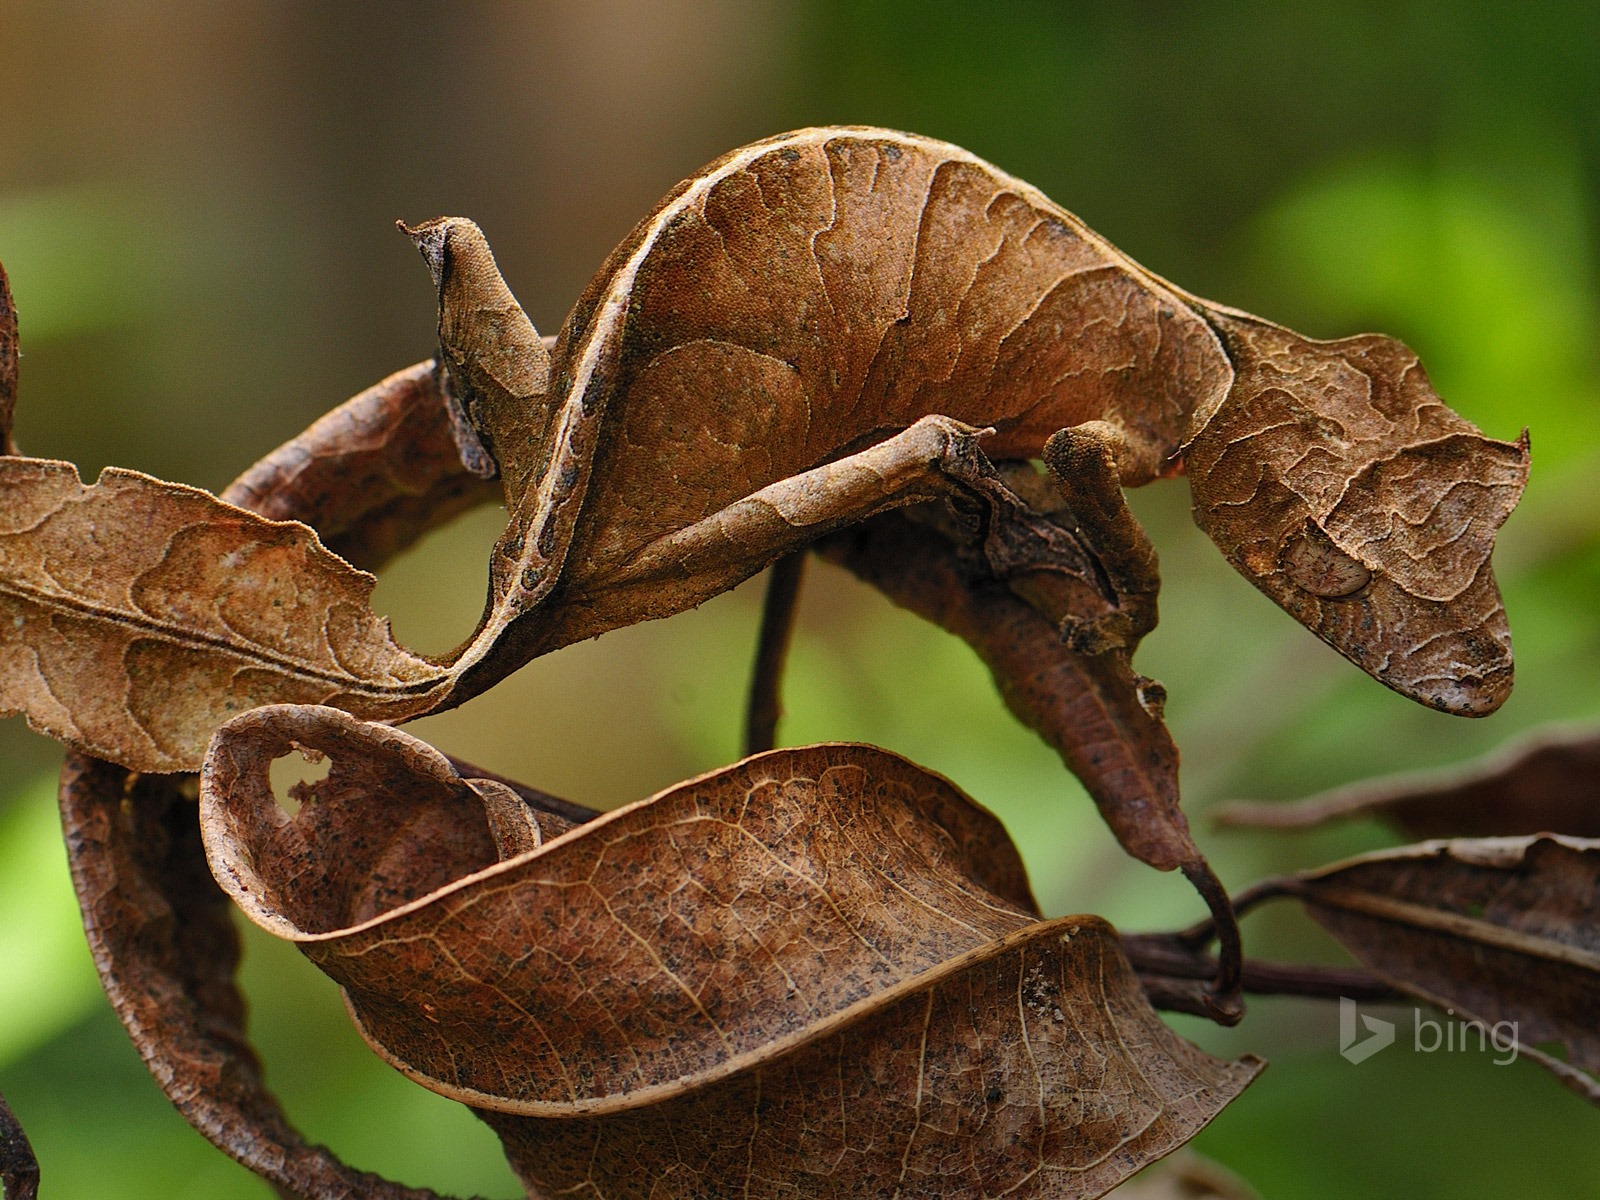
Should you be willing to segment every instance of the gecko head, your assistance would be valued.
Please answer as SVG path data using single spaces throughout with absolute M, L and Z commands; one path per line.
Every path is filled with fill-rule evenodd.
M 1375 334 L 1318 342 L 1241 313 L 1208 311 L 1236 371 L 1229 393 L 1192 434 L 1185 452 L 1196 521 L 1244 576 L 1329 644 L 1381 682 L 1431 708 L 1461 715 L 1486 715 L 1500 706 L 1512 688 L 1512 657 L 1508 624 L 1490 564 L 1495 534 L 1521 496 L 1530 462 L 1526 431 L 1516 443 L 1491 440 L 1440 401 L 1415 355 L 1398 341 Z

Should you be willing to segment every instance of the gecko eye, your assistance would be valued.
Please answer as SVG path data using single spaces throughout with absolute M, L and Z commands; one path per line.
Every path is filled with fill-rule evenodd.
M 1313 595 L 1325 598 L 1338 598 L 1350 596 L 1364 588 L 1371 579 L 1371 571 L 1361 563 L 1338 548 L 1317 525 L 1308 521 L 1302 530 L 1286 539 L 1279 556 L 1279 563 L 1284 572 L 1295 585 Z

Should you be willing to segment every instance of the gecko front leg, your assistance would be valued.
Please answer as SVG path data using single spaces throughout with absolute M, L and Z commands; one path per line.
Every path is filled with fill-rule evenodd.
M 1120 648 L 1131 653 L 1143 636 L 1157 625 L 1158 561 L 1153 545 L 1127 505 L 1122 488 L 1119 461 L 1129 462 L 1135 452 L 1119 429 L 1106 421 L 1091 421 L 1057 431 L 1044 446 L 1044 461 L 1074 520 L 1089 557 L 1101 570 L 1111 610 L 1091 617 L 1068 613 L 1059 625 L 1064 642 L 1077 653 L 1093 655 Z

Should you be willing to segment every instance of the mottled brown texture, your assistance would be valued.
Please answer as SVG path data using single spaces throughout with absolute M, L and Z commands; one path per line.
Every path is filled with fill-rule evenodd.
M 13 424 L 18 382 L 19 345 L 17 315 L 4 268 L 0 265 L 0 454 L 14 455 L 18 452 L 13 436 Z
M 385 1058 L 423 1084 L 483 1109 L 525 1180 L 540 1196 L 590 1179 L 598 1196 L 848 1196 L 901 1179 L 905 1195 L 966 1195 L 1002 1175 L 1024 1195 L 1096 1195 L 1187 1139 L 1255 1076 L 1260 1063 L 1213 1061 L 1165 1030 L 1146 1002 L 1107 925 L 1089 916 L 1040 923 L 1015 851 L 999 824 L 944 781 L 880 749 L 843 744 L 769 752 L 667 790 L 509 859 L 500 859 L 482 801 L 441 755 L 403 733 L 309 705 L 259 709 L 219 730 L 202 775 L 202 823 L 215 875 L 256 923 L 292 940 L 339 983 L 364 1034 Z M 328 754 L 331 767 L 290 818 L 270 793 L 270 761 L 297 746 Z
M 39 1167 L 31 1146 L 22 1127 L 3 1096 L 0 1096 L 0 1193 L 8 1200 L 36 1200 L 39 1181 Z M 0 278 L 0 289 L 4 279 Z
M 1131 670 L 1127 648 L 1084 650 L 1105 643 L 1083 633 L 1111 630 L 1130 645 L 1154 619 L 1155 557 L 1147 542 L 1127 546 L 1120 569 L 1093 554 L 1070 522 L 1074 514 L 1027 465 L 1021 463 L 1004 472 L 1019 503 L 990 510 L 981 537 L 964 529 L 959 513 L 933 504 L 881 516 L 822 541 L 818 550 L 883 591 L 890 599 L 965 639 L 989 668 L 1010 710 L 1051 745 L 1088 790 L 1110 828 L 1128 853 L 1161 870 L 1181 868 L 1208 904 L 1221 945 L 1215 987 L 1201 997 L 1207 1014 L 1230 1025 L 1244 1015 L 1237 991 L 1242 950 L 1237 925 L 1225 891 L 1195 844 L 1179 805 L 1178 752 L 1162 720 L 1164 688 Z M 1065 462 L 1059 439 L 1052 439 L 1052 472 Z M 1060 569 L 1076 557 L 1084 563 L 1075 573 Z M 1148 569 L 1149 591 L 1142 591 L 1137 574 Z M 1083 494 L 1055 476 L 1068 495 Z M 1014 547 L 1009 555 L 982 547 Z M 1129 592 L 1116 591 L 1111 572 Z
M 94 961 L 107 996 L 158 1084 L 197 1132 L 288 1196 L 319 1200 L 438 1200 L 428 1189 L 408 1188 L 348 1167 L 324 1147 L 312 1145 L 294 1128 L 266 1087 L 245 1030 L 245 1008 L 235 980 L 239 951 L 230 905 L 209 874 L 195 821 L 192 778 L 134 776 L 114 765 L 69 753 L 62 777 L 61 806 L 71 869 Z M 386 481 L 416 479 L 409 469 L 380 465 L 415 461 L 382 434 L 391 415 L 409 435 L 434 426 L 424 399 L 428 388 L 402 374 L 359 396 L 350 421 L 325 420 L 257 465 L 223 494 L 229 501 L 259 506 L 282 518 L 314 520 L 348 532 L 374 555 L 403 548 L 403 539 L 424 533 L 428 514 L 446 515 L 450 506 L 430 507 L 429 497 L 449 496 L 454 447 L 444 456 L 422 450 L 442 481 L 420 497 L 413 518 L 393 522 Z M 340 445 L 353 428 L 377 432 L 355 451 Z M 540 802 L 581 818 L 584 810 L 527 789 Z M 362 529 L 374 516 L 388 531 L 382 540 L 363 539 Z
M 715 1073 L 780 1033 L 790 1037 L 891 981 L 1035 920 L 1020 861 L 1000 825 L 943 781 L 884 751 L 849 745 L 773 751 L 588 823 L 578 838 L 499 868 L 481 802 L 437 752 L 398 730 L 363 724 L 336 710 L 297 706 L 259 709 L 220 730 L 204 771 L 202 817 L 216 876 L 258 924 L 297 941 L 345 990 L 370 1039 L 440 1091 L 526 1107 L 606 1104 L 608 1099 L 683 1084 L 685 1072 Z M 281 811 L 270 791 L 269 763 L 295 745 L 329 754 L 331 773 L 293 820 Z M 609 1028 L 627 1043 L 590 1070 L 562 1062 L 552 1047 L 582 1045 L 590 1028 Z M 416 989 L 426 989 L 440 1030 L 415 1018 Z M 733 1029 L 750 1008 L 764 1012 L 763 1028 Z M 904 892 L 916 898 L 920 922 L 899 913 Z M 392 911 L 470 876 L 411 912 Z M 469 964 L 476 981 L 449 978 Z
M 1061 473 L 1080 539 L 1119 611 L 1061 625 L 1081 651 L 1129 650 L 1154 621 L 1155 560 L 1119 489 L 1187 469 L 1199 521 L 1239 569 L 1330 643 L 1389 685 L 1442 710 L 1481 715 L 1502 702 L 1512 681 L 1509 636 L 1487 555 L 1527 476 L 1526 444 L 1492 442 L 1441 405 L 1409 350 L 1375 335 L 1322 344 L 1185 294 L 1139 267 L 1033 188 L 947 143 L 878 129 L 819 129 L 787 134 L 731 153 L 679 187 L 622 243 L 586 290 L 550 350 L 517 305 L 475 224 L 445 217 L 410 230 L 438 283 L 441 388 L 411 369 L 383 383 L 262 467 L 248 494 L 317 492 L 352 519 L 327 528 L 352 553 L 374 562 L 480 492 L 470 480 L 500 470 L 510 520 L 491 557 L 488 601 L 478 631 L 445 663 L 430 663 L 399 649 L 367 607 L 370 586 L 304 529 L 248 519 L 193 490 L 114 470 L 85 490 L 65 464 L 14 459 L 0 478 L 9 521 L 0 546 L 0 705 L 74 746 L 146 771 L 191 768 L 209 730 L 233 711 L 265 702 L 331 702 L 371 718 L 402 719 L 470 698 L 537 655 L 620 626 L 689 609 L 832 531 L 890 508 L 938 496 L 992 503 L 990 460 L 1045 458 Z M 426 414 L 436 393 L 446 408 L 456 464 Z M 405 421 L 417 413 L 433 440 L 410 447 Z M 357 445 L 348 459 L 329 445 L 347 434 Z
M 323 548 L 309 527 L 259 518 L 194 490 L 114 470 L 86 489 L 66 463 L 0 461 L 0 702 L 70 741 L 148 770 L 190 767 L 213 724 L 259 702 L 313 700 L 392 720 L 465 699 L 538 653 L 618 626 L 683 610 L 821 537 L 897 506 L 939 499 L 932 525 L 880 518 L 926 539 L 880 569 L 893 583 L 955 571 L 925 609 L 978 644 L 1016 709 L 1088 777 L 1118 837 L 1152 862 L 1183 866 L 1216 907 L 1228 907 L 1181 821 L 1155 686 L 1133 674 L 1126 657 L 1155 620 L 1156 562 L 1119 489 L 1188 469 L 1201 523 L 1245 574 L 1332 644 L 1392 686 L 1449 711 L 1491 710 L 1510 688 L 1510 651 L 1487 554 L 1526 474 L 1526 445 L 1488 441 L 1437 402 L 1409 351 L 1376 336 L 1321 344 L 1186 295 L 1138 267 L 1037 192 L 952 146 L 885 130 L 805 130 L 734 152 L 683 185 L 622 244 L 578 303 L 553 348 L 537 338 L 471 223 L 445 219 L 412 231 L 440 286 L 440 375 L 421 364 L 382 382 L 253 469 L 227 499 L 312 525 L 368 566 L 486 493 L 479 478 L 500 472 L 510 512 L 480 630 L 447 665 L 407 655 L 368 608 L 371 580 Z M 1015 1195 L 1096 1195 L 1195 1133 L 1259 1068 L 1201 1056 L 1157 1023 L 1108 927 L 1090 917 L 1040 923 L 1004 831 L 941 780 L 870 747 L 830 746 L 763 755 L 572 830 L 583 810 L 469 773 L 403 734 L 299 703 L 234 722 L 210 778 L 252 804 L 211 818 L 212 852 L 241 904 L 300 943 L 343 983 L 367 1036 L 406 1072 L 489 1109 L 530 1187 L 590 1179 L 594 1194 L 742 1194 L 815 1194 L 971 1194 L 1002 1174 Z M 280 1187 L 310 1195 L 427 1196 L 353 1172 L 297 1135 L 266 1091 L 245 1042 L 226 907 L 201 871 L 183 780 L 140 776 L 73 756 L 62 785 L 75 880 L 106 989 L 162 1086 L 200 1130 Z M 322 741 L 337 761 L 290 821 L 262 789 L 272 755 Z M 16 341 L 3 306 L 0 400 L 8 442 Z M 1043 479 L 1002 460 L 1044 457 L 1066 507 L 1043 503 Z M 1374 911 L 1323 890 L 1315 911 Z M 1417 906 L 1387 898 L 1376 907 L 1417 924 Z
M 705 1088 L 661 1103 L 583 1119 L 544 1120 L 489 1111 L 479 1113 L 502 1136 L 509 1157 L 534 1196 L 581 1195 L 595 1200 L 856 1199 L 863 1196 L 956 1200 L 1004 1195 L 1024 1200 L 1085 1200 L 1098 1196 L 1193 1136 L 1261 1072 L 1260 1060 L 1216 1061 L 1177 1037 L 1151 1012 L 1104 922 L 1080 915 L 1034 924 L 885 996 L 883 1004 L 837 1033 Z
M 803 490 L 808 511 L 825 502 L 833 526 L 921 496 L 867 485 L 860 471 L 813 472 L 933 416 L 997 430 L 984 447 L 993 457 L 1038 458 L 1050 433 L 1095 418 L 1117 423 L 1125 482 L 1153 479 L 1187 433 L 1190 404 L 1219 402 L 1228 367 L 1213 333 L 1191 309 L 1034 190 L 947 144 L 879 130 L 808 130 L 734 152 L 681 187 L 622 244 L 576 307 L 556 344 L 546 438 L 529 441 L 530 425 L 480 430 L 486 443 L 502 448 L 511 521 L 493 562 L 490 613 L 459 694 L 470 694 L 528 654 L 605 630 L 622 618 L 666 616 L 740 580 L 828 528 L 809 511 L 800 529 L 788 511 Z M 431 222 L 424 252 L 438 279 L 492 266 L 480 233 L 467 221 Z M 471 323 L 440 318 L 464 342 L 445 361 L 469 359 L 477 335 Z M 487 320 L 483 339 L 498 345 L 506 322 Z M 472 291 L 501 297 L 498 274 Z M 446 310 L 464 288 L 440 288 Z
M 1167 870 L 1201 858 L 1179 805 L 1178 751 L 1161 719 L 1161 687 L 1131 671 L 1125 653 L 1079 654 L 1064 643 L 1053 623 L 986 571 L 952 539 L 905 513 L 892 513 L 837 534 L 819 544 L 819 552 L 869 582 L 895 602 L 966 640 L 989 668 L 1008 707 L 1024 724 L 1040 733 L 1087 788 L 1110 827 L 1128 852 L 1153 866 Z
M 1285 888 L 1302 900 L 1310 914 L 1372 971 L 1402 991 L 1486 1028 L 1511 1022 L 1519 1054 L 1536 1060 L 1589 1102 L 1600 1104 L 1600 907 L 1600 842 L 1550 835 L 1523 838 L 1457 839 L 1376 852 L 1299 876 Z M 1546 1051 L 1551 1042 L 1563 1047 L 1559 1058 Z
M 233 979 L 240 952 L 230 904 L 208 873 L 196 824 L 192 777 L 135 776 L 116 766 L 73 754 L 62 771 L 61 804 L 70 867 L 90 948 L 108 998 L 153 1077 L 188 1122 L 216 1146 L 289 1195 L 316 1200 L 438 1200 L 432 1191 L 404 1187 L 346 1166 L 323 1147 L 310 1144 L 293 1128 L 266 1087 L 245 1030 L 245 1005 Z
M 398 228 L 414 241 L 429 267 L 439 294 L 439 361 L 443 367 L 443 391 L 453 441 L 466 472 L 487 480 L 500 476 L 504 461 L 507 494 L 520 495 L 528 485 L 518 447 L 542 445 L 548 439 L 550 352 L 501 277 L 484 238 L 473 223 L 441 218 L 410 228 L 398 221 Z
M 1475 761 L 1443 769 L 1406 773 L 1362 781 L 1292 802 L 1234 802 L 1212 810 L 1217 821 L 1223 825 L 1283 829 L 1306 828 L 1341 819 L 1376 817 L 1416 838 L 1497 837 L 1549 832 L 1584 838 L 1600 838 L 1600 733 L 1588 726 L 1539 730 Z
M 324 549 L 311 529 L 297 523 L 269 521 L 194 489 L 111 467 L 87 487 L 69 463 L 0 457 L 0 712 L 23 711 L 38 730 L 143 771 L 172 771 L 195 767 L 211 730 L 231 715 L 275 699 L 337 703 L 376 718 L 398 718 L 424 710 L 444 671 L 398 647 L 368 604 L 374 580 Z
M 917 495 L 858 486 L 816 470 L 933 417 L 993 430 L 982 447 L 992 459 L 1039 458 L 1056 434 L 1059 463 L 1094 466 L 1077 520 L 1104 560 L 1143 584 L 1154 577 L 1138 557 L 1118 557 L 1135 525 L 1104 475 L 1129 486 L 1187 469 L 1200 523 L 1244 574 L 1357 665 L 1423 704 L 1475 716 L 1494 709 L 1511 687 L 1509 638 L 1487 555 L 1526 478 L 1527 444 L 1492 442 L 1441 404 L 1409 350 L 1377 335 L 1321 343 L 1189 295 L 1139 267 L 1034 189 L 949 144 L 874 128 L 804 129 L 732 152 L 678 187 L 615 251 L 568 317 L 546 372 L 532 329 L 507 318 L 513 301 L 475 224 L 442 217 L 414 233 L 441 289 L 441 358 L 460 367 L 478 438 L 501 456 L 511 519 L 493 557 L 487 613 L 451 700 L 474 694 L 530 656 L 631 620 L 661 617 L 698 603 L 823 532 L 866 515 Z M 1149 620 L 1134 607 L 1114 622 L 1082 630 L 1086 651 L 1132 644 Z M 787 528 L 786 498 L 805 487 L 809 528 Z M 548 392 L 510 404 L 507 376 L 525 390 L 545 377 Z
M 1195 434 L 1183 457 L 1194 494 L 1194 518 L 1245 576 L 1335 649 L 1395 690 L 1438 710 L 1477 717 L 1497 709 L 1512 689 L 1510 630 L 1489 563 L 1495 534 L 1520 497 L 1528 472 L 1528 439 L 1512 443 L 1487 438 L 1439 401 L 1414 353 L 1394 340 L 1371 334 L 1320 343 L 1245 314 L 1218 308 L 1208 310 L 1238 373 L 1227 400 Z

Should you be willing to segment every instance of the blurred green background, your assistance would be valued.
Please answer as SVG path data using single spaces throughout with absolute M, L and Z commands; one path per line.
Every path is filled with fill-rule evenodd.
M 1496 437 L 1532 427 L 1535 476 L 1497 554 L 1520 660 L 1517 693 L 1495 718 L 1475 723 L 1425 712 L 1363 678 L 1237 578 L 1190 523 L 1182 484 L 1155 485 L 1134 499 L 1163 557 L 1163 620 L 1138 662 L 1170 687 L 1169 721 L 1184 752 L 1185 802 L 1229 885 L 1385 843 L 1372 824 L 1285 837 L 1210 831 L 1205 807 L 1226 797 L 1287 798 L 1374 773 L 1458 761 L 1542 722 L 1600 712 L 1600 305 L 1594 248 L 1600 228 L 1600 5 L 1391 3 L 793 3 L 760 0 L 552 3 L 0 2 L 0 257 L 12 275 L 25 352 L 17 434 L 25 452 L 74 460 L 88 477 L 110 462 L 215 489 L 337 401 L 432 350 L 434 310 L 425 271 L 391 222 L 453 212 L 479 220 L 534 321 L 550 332 L 610 247 L 678 178 L 739 143 L 805 124 L 870 122 L 956 141 L 1038 185 L 1146 265 L 1192 290 L 1326 337 L 1377 328 L 1410 341 L 1451 403 Z M 1258 1001 L 1239 1030 L 1180 1024 L 1210 1049 L 1264 1053 L 1274 1067 L 1195 1143 L 1274 1197 L 1600 1197 L 1600 1118 L 1532 1067 L 1397 1046 L 1356 1069 L 1336 1055 L 1336 1014 L 1324 1004 Z M 41 1155 L 48 1194 L 79 1197 L 266 1197 L 267 1189 L 190 1133 L 150 1081 L 99 994 L 78 927 L 51 802 L 58 749 L 11 720 L 0 724 L 0 1079 Z M 1008 719 L 966 648 L 829 569 L 811 570 L 788 690 L 784 741 L 873 740 L 946 773 L 1010 823 L 1048 912 L 1098 911 L 1126 929 L 1172 927 L 1198 913 L 1184 885 L 1126 861 L 1053 756 Z M 613 806 L 733 759 L 760 590 L 757 583 L 672 621 L 615 633 L 540 661 L 468 708 L 411 726 L 449 751 L 589 804 Z M 297 1122 L 359 1166 L 451 1192 L 518 1193 L 486 1128 L 376 1062 L 349 1029 L 333 987 L 286 949 L 250 932 L 246 977 L 271 1081 Z M 438 535 L 384 573 L 376 600 L 410 646 L 443 651 L 472 628 L 499 515 L 481 511 Z M 1247 924 L 1252 952 L 1307 957 L 1330 952 L 1291 912 L 1267 912 Z

